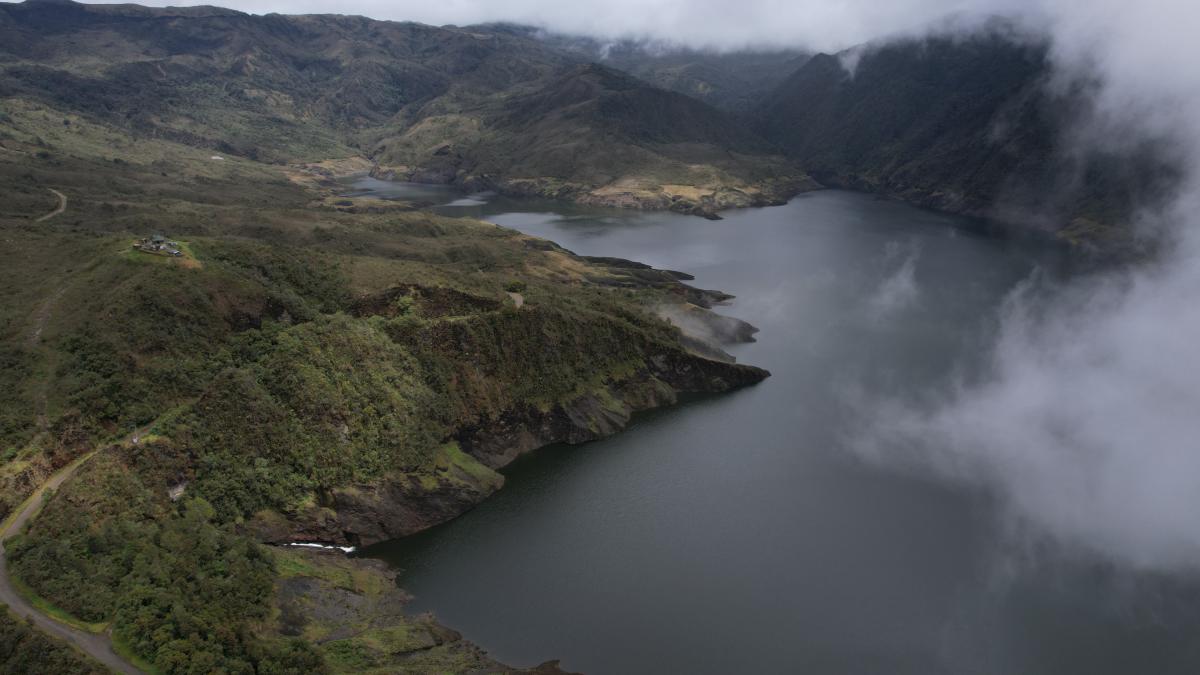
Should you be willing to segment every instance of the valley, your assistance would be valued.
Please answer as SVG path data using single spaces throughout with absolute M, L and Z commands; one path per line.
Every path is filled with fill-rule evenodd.
M 1007 376 L 1057 372 L 1058 383 L 1118 363 L 1132 380 L 1150 357 L 1128 364 L 1093 341 L 1129 328 L 1087 321 L 1132 290 L 1157 288 L 1138 266 L 1174 261 L 1162 221 L 1189 177 L 1187 151 L 1158 126 L 1101 144 L 1083 132 L 1108 124 L 1103 78 L 1060 73 L 1052 38 L 995 16 L 968 29 L 930 27 L 830 51 L 767 40 L 720 47 L 565 32 L 493 19 L 445 26 L 332 14 L 259 14 L 215 7 L 151 7 L 30 0 L 0 4 L 0 449 L 0 670 L 16 673 L 585 673 L 734 672 L 1055 673 L 1190 672 L 1198 592 L 1192 576 L 1103 558 L 1115 537 L 1082 545 L 1052 527 L 1103 532 L 1085 508 L 1119 480 L 1076 485 L 1065 527 L 1014 508 L 1026 482 L 1054 474 L 1041 463 L 1111 418 L 1076 408 L 1100 393 L 1157 402 L 1166 385 L 1127 390 L 1101 382 L 1052 398 L 1009 392 Z M 1028 368 L 1022 346 L 1054 327 Z

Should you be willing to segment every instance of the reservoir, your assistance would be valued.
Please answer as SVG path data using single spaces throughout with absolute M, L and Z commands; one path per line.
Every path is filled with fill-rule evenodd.
M 506 663 L 525 667 L 560 658 L 564 669 L 596 675 L 658 673 L 1007 674 L 1200 673 L 1200 593 L 1193 579 L 1129 571 L 1021 533 L 991 494 L 979 488 L 863 456 L 855 443 L 877 402 L 917 402 L 984 371 L 1004 300 L 1029 279 L 1065 276 L 1059 254 L 1045 244 L 994 237 L 968 221 L 854 193 L 827 191 L 800 195 L 785 206 L 725 212 L 720 222 L 668 213 L 637 213 L 484 196 L 471 198 L 424 187 L 419 197 L 442 204 L 439 213 L 476 217 L 554 241 L 581 255 L 617 256 L 695 275 L 694 286 L 731 292 L 737 298 L 718 310 L 760 327 L 757 342 L 729 347 L 739 361 L 768 368 L 774 375 L 758 386 L 637 416 L 627 431 L 601 442 L 544 448 L 506 468 L 507 485 L 478 508 L 441 527 L 364 551 L 401 569 L 401 585 L 414 595 L 411 611 L 429 611 Z M 362 178 L 355 187 L 384 198 L 412 198 L 409 187 Z

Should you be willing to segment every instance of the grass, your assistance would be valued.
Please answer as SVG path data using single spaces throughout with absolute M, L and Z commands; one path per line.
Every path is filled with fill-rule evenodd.
M 127 643 L 114 635 L 110 634 L 110 638 L 113 650 L 116 654 L 127 661 L 135 667 L 148 675 L 161 675 L 162 671 L 155 667 L 154 664 L 136 653 Z
M 24 98 L 0 99 L 0 111 L 7 115 L 5 129 L 10 138 L 8 145 L 24 149 L 41 148 L 57 155 L 102 159 L 112 164 L 124 164 L 175 172 L 193 179 L 209 179 L 262 180 L 270 170 L 258 163 L 231 155 L 219 161 L 210 158 L 217 153 L 207 149 L 189 147 L 158 139 L 137 137 L 117 128 L 97 123 L 77 114 L 53 108 L 35 100 Z
M 316 564 L 312 558 L 299 550 L 287 547 L 272 548 L 276 563 L 276 568 L 281 578 L 306 577 L 319 579 L 334 587 L 371 597 L 377 596 L 388 586 L 387 581 L 375 572 L 358 567 L 346 559 L 334 559 L 324 564 Z
M 492 483 L 501 479 L 500 474 L 482 464 L 473 457 L 462 451 L 457 442 L 451 442 L 440 447 L 434 461 L 436 470 L 450 475 L 453 470 L 457 470 L 470 477 L 476 482 L 482 484 Z

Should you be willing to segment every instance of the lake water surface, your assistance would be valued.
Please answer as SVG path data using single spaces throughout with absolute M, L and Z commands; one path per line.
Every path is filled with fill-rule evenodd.
M 402 569 L 401 584 L 414 595 L 413 611 L 431 611 L 502 661 L 524 667 L 558 657 L 564 668 L 589 673 L 897 673 L 1063 674 L 1200 672 L 1200 594 L 1191 580 L 1140 575 L 1019 538 L 992 498 L 971 488 L 861 460 L 852 443 L 874 400 L 918 401 L 980 371 L 1003 299 L 1035 272 L 1060 274 L 1056 255 L 1043 247 L 974 233 L 969 222 L 855 194 L 830 191 L 802 195 L 783 207 L 727 212 L 721 222 L 676 215 L 584 209 L 567 205 L 464 196 L 420 188 L 446 214 L 479 217 L 557 242 L 579 254 L 624 257 L 696 275 L 694 285 L 731 292 L 738 298 L 720 310 L 761 327 L 758 342 L 730 349 L 740 361 L 769 368 L 774 376 L 756 387 L 639 416 L 627 432 L 597 443 L 547 448 L 510 466 L 505 488 L 475 510 L 442 527 L 365 551 Z M 384 198 L 416 198 L 407 186 L 363 179 L 356 186 Z

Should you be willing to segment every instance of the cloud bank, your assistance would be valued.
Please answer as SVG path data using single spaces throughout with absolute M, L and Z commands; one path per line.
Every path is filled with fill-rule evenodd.
M 1161 257 L 1152 264 L 1077 281 L 1046 298 L 1025 289 L 1013 295 L 1006 309 L 986 379 L 961 386 L 924 410 L 883 402 L 873 413 L 869 432 L 856 440 L 881 462 L 898 462 L 990 488 L 1015 518 L 1075 550 L 1084 550 L 1136 568 L 1160 570 L 1200 569 L 1200 354 L 1200 91 L 1200 45 L 1190 37 L 1200 25 L 1200 5 L 1166 0 L 1136 3 L 1101 0 L 1087 3 L 1040 2 L 1033 5 L 1052 38 L 1052 56 L 1060 78 L 1091 78 L 1098 82 L 1092 115 L 1079 123 L 1074 142 L 1120 150 L 1146 140 L 1166 143 L 1182 158 L 1183 186 L 1171 202 L 1141 213 L 1138 226 L 1168 240 Z

